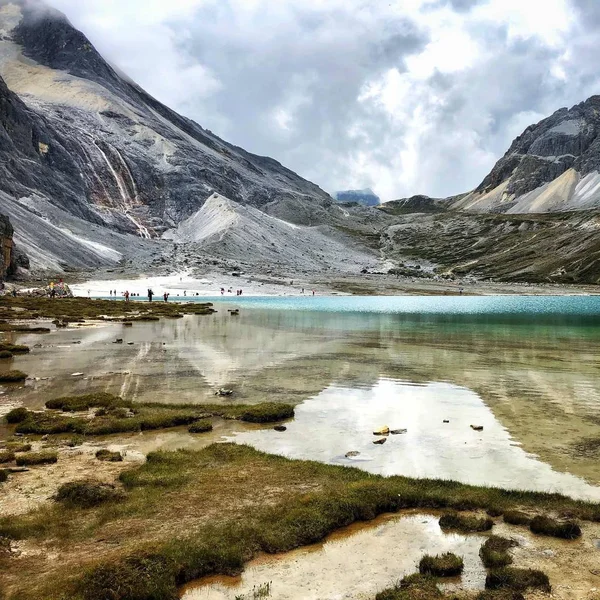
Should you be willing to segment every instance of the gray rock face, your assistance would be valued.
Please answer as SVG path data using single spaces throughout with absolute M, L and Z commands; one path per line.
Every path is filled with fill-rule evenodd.
M 371 206 L 369 207 L 377 206 L 381 203 L 381 199 L 370 189 L 366 189 L 364 190 L 357 190 L 339 191 L 334 194 L 334 198 L 339 202 L 346 203 L 357 203 L 366 206 Z
M 0 281 L 4 280 L 10 268 L 12 259 L 13 237 L 13 229 L 9 219 L 4 215 L 0 214 Z
M 600 194 L 593 190 L 600 170 L 600 96 L 594 96 L 570 109 L 560 109 L 548 118 L 527 128 L 524 133 L 515 140 L 508 151 L 474 192 L 456 204 L 455 208 L 473 209 L 482 212 L 552 212 L 596 208 L 600 205 Z
M 255 206 L 266 212 L 305 224 L 324 222 L 332 202 L 328 194 L 272 159 L 253 155 L 220 139 L 194 122 L 177 114 L 151 97 L 108 65 L 84 35 L 75 29 L 61 13 L 37 5 L 33 11 L 31 2 L 0 3 L 0 101 L 0 190 L 15 198 L 39 198 L 80 219 L 121 232 L 147 238 L 155 237 L 196 212 L 214 191 L 241 203 Z

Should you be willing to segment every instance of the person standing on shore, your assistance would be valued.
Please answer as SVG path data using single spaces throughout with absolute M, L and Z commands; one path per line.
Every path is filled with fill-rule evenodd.
M 149 302 L 152 302 L 154 293 L 152 289 L 148 289 L 148 298 Z
M 129 302 L 130 296 L 130 294 L 128 290 L 126 290 L 124 295 L 126 303 L 127 302 Z
M 168 302 L 169 297 L 169 293 L 166 292 L 163 294 L 164 302 Z

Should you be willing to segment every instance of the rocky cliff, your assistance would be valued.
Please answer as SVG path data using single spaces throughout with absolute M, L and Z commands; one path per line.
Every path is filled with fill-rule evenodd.
M 478 212 L 537 213 L 592 209 L 600 207 L 600 96 L 594 96 L 571 109 L 563 108 L 537 124 L 529 127 L 514 142 L 477 189 L 454 204 L 454 208 Z
M 215 192 L 302 225 L 325 222 L 332 199 L 328 194 L 272 159 L 253 155 L 224 141 L 192 121 L 181 116 L 154 99 L 135 84 L 115 71 L 100 55 L 82 32 L 77 31 L 63 15 L 34 0 L 1 1 L 0 8 L 0 191 L 6 198 L 1 205 L 14 221 L 17 235 L 26 245 L 34 239 L 35 217 L 30 224 L 21 212 L 26 211 L 61 229 L 61 234 L 85 235 L 85 222 L 121 234 L 147 239 L 160 237 L 161 233 L 198 211 L 206 199 Z M 59 256 L 43 244 L 35 252 L 48 250 L 52 266 L 71 262 L 76 265 L 97 263 L 94 248 L 74 242 L 80 259 L 69 261 L 69 256 Z M 77 220 L 67 233 L 63 225 L 65 218 Z M 109 252 L 101 250 L 105 261 L 110 260 Z
M 4 280 L 11 266 L 13 245 L 13 229 L 9 219 L 4 215 L 0 215 L 0 281 Z

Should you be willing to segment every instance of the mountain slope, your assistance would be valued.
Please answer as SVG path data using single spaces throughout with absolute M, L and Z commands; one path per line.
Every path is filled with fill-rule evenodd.
M 477 212 L 498 212 L 518 214 L 529 213 L 545 213 L 600 208 L 600 96 L 594 96 L 570 109 L 561 109 L 548 118 L 527 128 L 524 133 L 515 140 L 508 151 L 477 189 L 453 204 L 453 208 Z
M 8 2 L 0 2 L 0 161 L 2 165 L 2 190 L 15 198 L 40 198 L 76 217 L 118 231 L 148 238 L 157 236 L 198 210 L 206 198 L 216 191 L 236 200 L 302 223 L 318 223 L 326 220 L 331 198 L 322 190 L 271 159 L 253 155 L 228 143 L 161 104 L 108 65 L 83 34 L 75 29 L 63 15 L 36 2 Z
M 362 248 L 352 240 L 325 226 L 319 227 L 299 226 L 265 214 L 252 206 L 244 206 L 218 194 L 213 194 L 198 212 L 179 224 L 177 228 L 166 232 L 163 237 L 174 242 L 190 245 L 197 245 L 199 250 L 211 255 L 236 260 L 241 264 L 262 268 L 284 267 L 306 272 L 316 272 L 333 269 L 339 272 L 358 273 L 364 265 L 379 261 L 377 254 Z

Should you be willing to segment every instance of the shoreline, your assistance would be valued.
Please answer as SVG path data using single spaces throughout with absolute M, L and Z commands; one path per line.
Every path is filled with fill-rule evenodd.
M 509 283 L 485 281 L 450 281 L 409 278 L 400 278 L 388 275 L 345 275 L 331 278 L 309 277 L 295 278 L 289 275 L 240 274 L 239 276 L 214 272 L 201 277 L 194 277 L 189 270 L 168 275 L 139 276 L 135 278 L 117 277 L 107 272 L 106 277 L 93 278 L 70 285 L 74 295 L 80 297 L 108 298 L 110 290 L 116 290 L 118 298 L 126 292 L 138 294 L 141 299 L 146 298 L 148 288 L 153 289 L 156 300 L 161 300 L 163 293 L 168 292 L 172 301 L 185 298 L 221 298 L 221 287 L 226 291 L 222 297 L 236 299 L 236 290 L 242 290 L 245 297 L 310 297 L 314 291 L 317 296 L 541 296 L 581 296 L 600 295 L 600 286 L 588 285 L 571 285 L 547 283 Z

